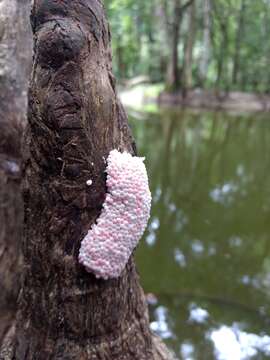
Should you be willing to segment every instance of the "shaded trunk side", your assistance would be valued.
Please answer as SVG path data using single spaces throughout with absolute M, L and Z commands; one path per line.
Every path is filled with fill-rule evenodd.
M 15 337 L 10 359 L 89 359 L 146 360 L 171 358 L 164 355 L 150 331 L 146 304 L 132 256 L 120 278 L 106 281 L 97 279 L 78 264 L 78 253 L 82 239 L 100 214 L 106 191 L 105 160 L 112 149 L 124 150 L 134 153 L 135 147 L 128 125 L 126 115 L 117 97 L 111 67 L 110 35 L 102 4 L 99 0 L 79 0 L 73 1 L 35 0 L 32 12 L 32 24 L 34 33 L 35 51 L 29 98 L 29 121 L 24 144 L 24 192 L 25 218 L 23 246 L 24 262 L 24 278 Z M 85 184 L 90 178 L 93 184 L 89 187 Z
M 179 62 L 178 49 L 179 45 L 179 41 L 181 22 L 182 19 L 181 2 L 180 0 L 174 0 L 173 7 L 173 19 L 171 27 L 171 55 L 168 66 L 167 75 L 167 79 L 166 86 L 168 90 L 173 91 L 177 90 L 180 86 Z
M 21 138 L 26 119 L 27 87 L 31 58 L 32 43 L 30 25 L 28 20 L 30 12 L 30 5 L 29 1 L 5 0 L 0 3 L 0 205 L 0 320 L 0 345 L 8 331 L 15 317 L 18 292 L 20 288 L 21 258 L 20 243 L 23 219 L 23 207 L 20 188 L 21 176 Z

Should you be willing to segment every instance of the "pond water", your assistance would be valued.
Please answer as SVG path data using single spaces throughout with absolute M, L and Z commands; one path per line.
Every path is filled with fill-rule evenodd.
M 178 359 L 223 360 L 270 359 L 270 159 L 270 128 L 269 115 L 235 116 L 218 113 L 162 110 L 154 114 L 130 112 L 130 121 L 137 144 L 139 154 L 146 157 L 146 165 L 148 169 L 153 200 L 152 215 L 142 243 L 137 252 L 137 262 L 141 280 L 149 302 L 152 329 L 159 334 L 173 351 Z

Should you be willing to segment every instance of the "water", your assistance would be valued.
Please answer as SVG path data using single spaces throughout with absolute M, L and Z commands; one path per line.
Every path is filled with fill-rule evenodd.
M 231 116 L 221 113 L 197 112 L 176 112 L 164 110 L 156 114 L 130 114 L 130 121 L 137 143 L 140 155 L 145 155 L 153 198 L 152 216 L 147 230 L 137 253 L 137 262 L 143 286 L 149 302 L 152 329 L 162 337 L 179 359 L 224 360 L 270 359 L 270 178 L 270 123 L 267 115 Z

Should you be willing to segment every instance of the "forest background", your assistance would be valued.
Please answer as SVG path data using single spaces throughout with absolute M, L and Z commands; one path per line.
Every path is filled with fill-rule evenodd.
M 105 0 L 113 34 L 114 72 L 119 80 L 129 79 L 146 74 L 150 81 L 159 84 L 168 91 L 180 90 L 185 91 L 192 88 L 213 89 L 228 91 L 234 90 L 247 92 L 268 93 L 270 89 L 269 85 L 270 75 L 270 45 L 269 38 L 270 16 L 269 0 L 170 0 Z

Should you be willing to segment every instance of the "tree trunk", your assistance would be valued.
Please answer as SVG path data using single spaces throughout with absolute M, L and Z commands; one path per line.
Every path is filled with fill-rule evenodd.
M 245 14 L 246 4 L 245 0 L 242 0 L 240 12 L 238 22 L 238 26 L 236 35 L 235 46 L 235 50 L 233 62 L 233 68 L 232 81 L 233 85 L 237 85 L 238 81 L 238 77 L 240 65 L 240 57 L 241 43 L 243 38 L 244 30 L 244 26 Z
M 201 59 L 199 65 L 199 71 L 200 77 L 199 75 L 201 86 L 203 87 L 207 78 L 208 68 L 210 59 L 211 45 L 210 32 L 211 34 L 211 1 L 209 0 L 204 0 L 203 19 L 203 49 Z
M 178 52 L 180 31 L 184 12 L 193 2 L 195 0 L 188 0 L 183 5 L 181 0 L 173 0 L 173 8 L 172 23 L 167 25 L 168 29 L 168 34 L 169 32 L 168 38 L 171 39 L 171 56 L 168 65 L 166 86 L 167 90 L 172 91 L 177 91 L 180 87 L 180 79 L 179 60 L 179 56 Z M 165 8 L 165 13 L 167 13 L 166 8 L 167 5 L 162 7 Z M 166 3 L 166 0 L 162 1 Z
M 167 0 L 160 0 L 158 3 L 158 7 L 156 15 L 158 18 L 160 22 L 157 26 L 160 25 L 160 33 L 162 34 L 162 38 L 164 42 L 164 44 L 168 44 L 160 49 L 160 64 L 159 69 L 160 67 L 160 73 L 161 73 L 163 77 L 163 81 L 167 83 L 167 87 L 168 87 L 169 65 L 168 66 L 169 55 L 167 52 L 168 45 L 170 45 L 171 41 L 171 35 L 168 10 L 168 5 Z
M 219 11 L 221 10 L 216 8 L 215 11 L 216 16 L 219 22 L 220 29 L 222 36 L 218 53 L 217 60 L 217 70 L 216 87 L 219 88 L 223 85 L 223 86 L 227 87 L 227 77 L 224 76 L 224 65 L 226 65 L 227 58 L 228 54 L 228 26 L 227 17 L 224 17 L 224 14 Z M 222 84 L 223 80 L 225 84 Z
M 31 32 L 28 20 L 31 6 L 27 0 L 3 0 L 0 5 L 0 130 L 0 253 L 0 345 L 8 332 L 15 317 L 18 292 L 20 288 L 19 276 L 21 272 L 21 256 L 20 245 L 23 217 L 23 206 L 20 189 L 21 171 L 21 137 L 26 118 L 27 83 L 31 61 Z
M 132 256 L 120 278 L 106 281 L 97 279 L 78 264 L 78 254 L 81 241 L 99 215 L 104 201 L 106 189 L 105 160 L 112 149 L 124 150 L 135 153 L 135 146 L 127 122 L 126 115 L 116 95 L 113 75 L 111 69 L 110 35 L 101 0 L 35 0 L 33 5 L 32 20 L 35 44 L 35 51 L 29 98 L 29 123 L 24 144 L 24 184 L 25 228 L 23 241 L 24 267 L 24 278 L 15 335 L 10 347 L 1 358 L 14 360 L 49 359 L 133 360 L 170 359 L 169 354 L 152 335 L 149 326 L 147 308 Z M 92 179 L 92 186 L 85 186 L 88 179 Z
M 193 53 L 193 49 L 196 31 L 196 11 L 195 2 L 193 2 L 190 7 L 189 12 L 189 19 L 187 40 L 185 45 L 184 58 L 184 63 L 182 81 L 182 85 L 183 93 L 185 94 L 188 90 L 192 88 L 192 73 Z
M 173 7 L 173 19 L 171 33 L 171 56 L 170 61 L 168 65 L 167 78 L 167 82 L 166 87 L 171 91 L 177 90 L 180 86 L 180 82 L 179 67 L 178 60 L 179 56 L 178 55 L 179 37 L 182 17 L 181 6 L 180 0 L 174 0 Z

